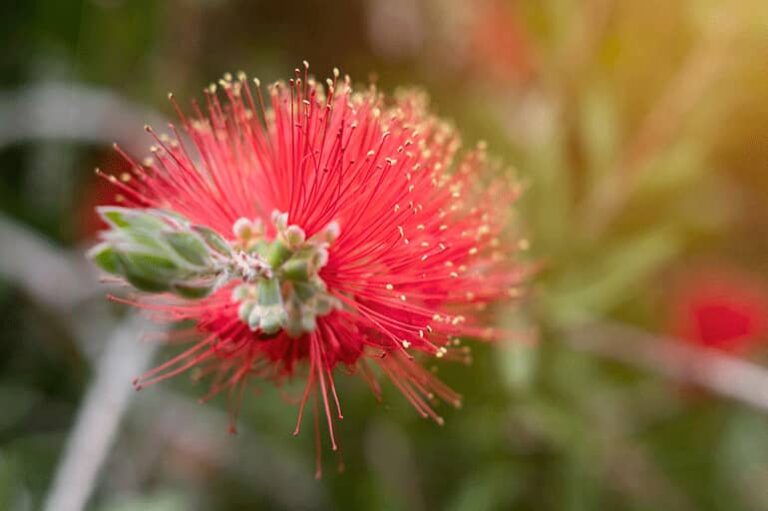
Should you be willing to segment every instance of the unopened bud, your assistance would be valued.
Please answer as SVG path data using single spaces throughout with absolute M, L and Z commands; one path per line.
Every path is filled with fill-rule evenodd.
M 252 222 L 248 219 L 244 217 L 240 217 L 235 222 L 232 229 L 234 235 L 237 239 L 244 240 L 250 239 L 253 235 L 253 229 Z
M 323 230 L 319 232 L 317 236 L 320 241 L 330 244 L 336 240 L 340 234 L 340 227 L 338 222 L 334 220 L 327 224 Z
M 288 213 L 286 212 L 284 213 L 276 210 L 272 212 L 272 219 L 273 223 L 278 231 L 279 232 L 283 231 L 287 228 L 288 224 Z
M 309 265 L 307 259 L 300 259 L 292 258 L 285 262 L 282 267 L 283 273 L 286 279 L 293 281 L 307 281 L 309 277 Z
M 295 225 L 291 225 L 286 228 L 284 235 L 289 247 L 294 248 L 294 249 L 299 247 L 303 244 L 306 239 L 305 232 L 299 227 Z
M 250 330 L 254 331 L 259 329 L 261 326 L 262 312 L 262 308 L 255 304 L 250 304 L 250 308 L 246 310 L 248 310 L 247 322 L 249 326 Z
M 174 231 L 172 232 L 163 232 L 162 237 L 179 257 L 187 263 L 197 266 L 206 266 L 210 260 L 210 254 L 206 245 L 198 236 L 191 232 L 180 232 Z

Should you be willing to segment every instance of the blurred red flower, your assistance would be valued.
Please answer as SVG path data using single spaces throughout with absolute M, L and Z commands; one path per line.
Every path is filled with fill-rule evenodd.
M 684 276 L 675 291 L 671 309 L 670 331 L 677 337 L 697 345 L 736 354 L 744 354 L 751 351 L 768 338 L 768 322 L 766 318 L 768 311 L 768 293 L 765 286 L 755 276 L 735 270 L 716 267 L 699 269 Z

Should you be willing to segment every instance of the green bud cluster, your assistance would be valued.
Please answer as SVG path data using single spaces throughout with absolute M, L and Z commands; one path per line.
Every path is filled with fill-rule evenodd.
M 263 274 L 254 282 L 248 282 L 236 287 L 233 293 L 233 300 L 240 303 L 238 313 L 241 320 L 249 325 L 250 330 L 258 330 L 268 335 L 284 330 L 293 338 L 316 329 L 316 318 L 329 313 L 338 306 L 337 300 L 331 296 L 319 275 L 319 271 L 328 261 L 327 247 L 338 235 L 338 225 L 332 222 L 322 231 L 308 240 L 303 230 L 295 225 L 289 225 L 286 213 L 274 212 L 272 219 L 277 235 L 273 241 L 265 240 L 260 223 L 241 218 L 235 223 L 234 230 L 241 247 L 246 247 L 269 265 L 270 275 Z
M 206 227 L 193 225 L 180 215 L 165 211 L 152 209 L 143 210 L 115 207 L 101 207 L 96 210 L 111 228 L 101 234 L 102 242 L 91 249 L 89 255 L 96 265 L 108 273 L 121 277 L 137 289 L 151 293 L 170 292 L 185 298 L 193 299 L 205 297 L 227 280 L 233 252 L 230 244 L 214 231 Z
M 234 241 L 230 242 L 209 228 L 193 224 L 180 215 L 163 210 L 149 209 L 142 210 L 116 207 L 101 207 L 96 210 L 110 227 L 102 236 L 102 241 L 89 252 L 90 258 L 104 271 L 122 278 L 137 289 L 151 293 L 170 292 L 187 299 L 201 299 L 235 279 L 243 282 L 233 290 L 233 300 L 239 303 L 238 313 L 240 318 L 251 330 L 273 335 L 284 329 L 293 338 L 316 329 L 316 318 L 329 313 L 340 304 L 329 293 L 318 273 L 328 262 L 328 246 L 338 237 L 338 225 L 334 222 L 308 240 L 301 227 L 288 224 L 287 213 L 274 212 L 272 216 L 276 236 L 270 241 L 260 220 L 238 219 L 233 226 Z

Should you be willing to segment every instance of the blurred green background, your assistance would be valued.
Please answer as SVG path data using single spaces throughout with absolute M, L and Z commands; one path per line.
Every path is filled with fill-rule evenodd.
M 133 511 L 281 509 L 464 510 L 768 510 L 768 378 L 763 278 L 768 268 L 768 4 L 763 0 L 718 1 L 712 0 L 366 0 L 273 2 L 238 0 L 42 0 L 4 2 L 0 19 L 0 439 L 0 509 Z M 466 397 L 462 411 L 446 411 L 444 428 L 422 420 L 390 385 L 379 405 L 359 382 L 338 378 L 346 418 L 339 426 L 346 471 L 337 475 L 333 453 L 325 453 L 325 478 L 315 482 L 311 427 L 294 439 L 295 410 L 271 389 L 245 400 L 238 436 L 228 436 L 226 403 L 196 404 L 205 387 L 182 377 L 136 394 L 129 383 L 150 364 L 175 351 L 142 338 L 160 328 L 105 300 L 96 274 L 82 258 L 98 227 L 92 211 L 104 189 L 92 168 L 117 171 L 122 164 L 110 147 L 115 141 L 140 158 L 151 142 L 141 128 L 148 121 L 160 126 L 174 114 L 165 97 L 171 89 L 184 104 L 224 72 L 243 70 L 265 82 L 288 76 L 306 58 L 319 78 L 338 66 L 358 83 L 375 79 L 384 91 L 415 83 L 430 93 L 434 110 L 457 123 L 467 145 L 487 139 L 491 153 L 513 167 L 527 190 L 516 214 L 530 241 L 529 260 L 541 266 L 523 309 L 499 314 L 499 321 L 520 332 L 537 332 L 537 344 L 474 345 L 472 366 L 438 365 L 441 377 Z

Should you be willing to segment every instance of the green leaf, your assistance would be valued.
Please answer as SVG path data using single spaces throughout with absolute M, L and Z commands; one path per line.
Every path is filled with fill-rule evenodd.
M 598 186 L 615 167 L 618 156 L 621 131 L 616 101 L 604 83 L 593 83 L 588 89 L 579 102 L 579 114 L 578 119 L 581 143 L 588 166 L 587 171 L 591 186 Z
M 258 300 L 260 305 L 265 306 L 269 306 L 278 304 L 282 304 L 282 296 L 280 288 L 280 282 L 276 279 L 260 279 L 258 283 Z
M 170 225 L 174 225 L 176 227 L 186 228 L 185 229 L 189 228 L 190 223 L 188 219 L 182 215 L 174 211 L 163 209 L 151 209 L 147 211 L 156 216 L 161 217 Z
M 285 278 L 292 281 L 305 282 L 309 279 L 309 265 L 307 259 L 292 258 L 285 262 L 282 268 Z
M 261 279 L 258 283 L 258 299 L 259 307 L 254 309 L 251 315 L 259 311 L 260 321 L 260 327 L 263 332 L 267 334 L 277 333 L 280 330 L 287 319 L 287 315 L 285 311 L 279 281 L 276 279 Z
M 129 240 L 136 244 L 141 246 L 145 249 L 150 251 L 164 253 L 167 249 L 160 240 L 157 231 L 151 231 L 146 229 L 129 227 L 124 229 L 112 231 L 114 235 L 107 237 L 119 240 Z
M 109 243 L 101 243 L 91 249 L 88 253 L 88 257 L 100 268 L 110 274 L 120 274 L 120 264 L 118 256 L 114 248 Z
M 198 236 L 189 232 L 183 232 L 165 231 L 160 234 L 163 238 L 178 256 L 179 256 L 185 261 L 197 266 L 206 266 L 210 260 L 208 248 Z
M 159 276 L 173 276 L 177 274 L 178 267 L 174 261 L 161 255 L 146 253 L 123 253 L 121 259 L 122 262 L 136 268 L 140 271 L 150 274 Z
M 212 249 L 222 255 L 229 257 L 232 255 L 232 249 L 228 242 L 215 231 L 207 227 L 197 225 L 191 227 L 194 231 L 201 235 L 206 244 Z
M 168 291 L 170 289 L 170 285 L 166 282 L 155 280 L 143 275 L 127 270 L 124 276 L 126 280 L 137 289 L 144 292 L 157 293 Z
M 301 302 L 306 302 L 313 298 L 317 293 L 317 289 L 313 285 L 309 283 L 298 282 L 293 284 L 294 291 L 296 292 L 296 295 Z
M 118 253 L 119 262 L 122 268 L 122 274 L 128 282 L 141 291 L 152 292 L 161 292 L 170 290 L 172 281 L 178 276 L 177 267 L 173 261 L 158 255 L 141 253 Z
M 275 240 L 270 246 L 266 258 L 269 265 L 273 268 L 279 268 L 285 261 L 289 259 L 293 252 L 284 244 L 280 240 Z
M 158 230 L 163 228 L 167 225 L 163 220 L 152 214 L 141 210 L 112 206 L 102 206 L 96 208 L 100 216 L 108 223 L 114 227 L 119 229 L 130 228 L 148 230 Z
M 196 284 L 174 283 L 171 288 L 173 293 L 184 298 L 193 299 L 198 299 L 203 298 L 211 294 L 215 286 L 212 284 Z

